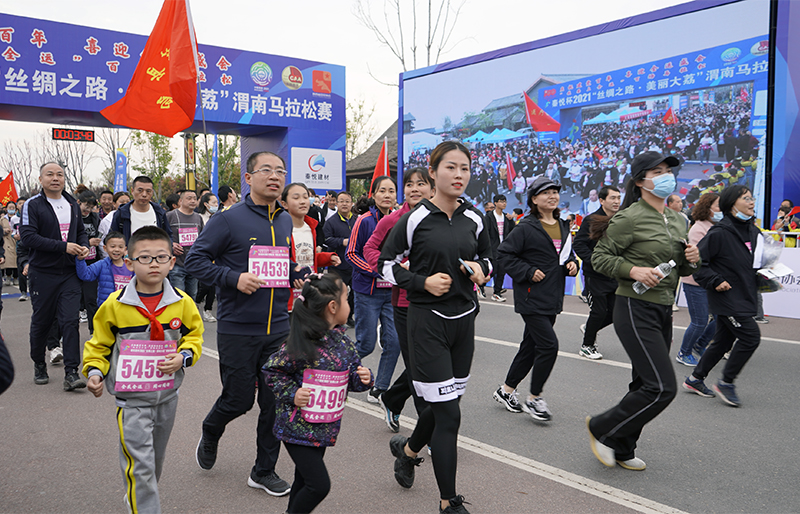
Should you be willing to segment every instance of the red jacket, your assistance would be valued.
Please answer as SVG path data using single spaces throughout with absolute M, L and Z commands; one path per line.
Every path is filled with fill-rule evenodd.
M 312 238 L 315 254 L 313 270 L 314 273 L 318 272 L 318 268 L 322 268 L 332 265 L 331 258 L 336 252 L 317 252 L 317 235 L 316 228 L 318 224 L 318 221 L 312 217 L 306 215 L 304 221 L 311 229 Z M 293 235 L 292 235 L 290 247 L 290 262 L 297 262 Z M 300 294 L 300 290 L 293 289 L 293 293 L 289 300 L 288 307 L 290 312 L 292 311 L 295 298 Z

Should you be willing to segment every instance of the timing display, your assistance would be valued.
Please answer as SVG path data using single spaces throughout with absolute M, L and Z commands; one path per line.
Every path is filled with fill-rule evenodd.
M 91 130 L 70 129 L 56 128 L 52 128 L 52 136 L 53 140 L 75 141 L 95 142 L 95 132 Z

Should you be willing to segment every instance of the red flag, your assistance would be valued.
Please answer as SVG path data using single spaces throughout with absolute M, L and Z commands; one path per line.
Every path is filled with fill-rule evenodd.
M 689 191 L 689 189 L 685 187 L 681 187 L 679 191 L 679 194 L 685 196 Z
M 670 107 L 665 115 L 662 119 L 663 122 L 668 125 L 673 124 L 677 124 L 678 122 L 677 118 L 674 113 L 672 109 L 672 107 Z
M 559 131 L 560 127 L 560 123 L 556 121 L 546 113 L 535 103 L 529 97 L 526 92 L 522 92 L 524 96 L 527 121 L 536 132 Z
M 0 202 L 4 206 L 9 202 L 13 201 L 15 203 L 18 199 L 18 195 L 15 186 L 13 176 L 13 172 L 9 172 L 6 178 L 0 182 Z
M 387 139 L 385 138 L 374 170 L 372 179 L 370 184 L 370 188 L 368 196 L 371 198 L 372 194 L 372 185 L 378 177 L 385 176 L 390 176 L 388 161 L 388 154 Z
M 800 206 L 795 206 L 788 214 L 789 216 L 793 216 L 799 213 L 800 213 Z
M 169 137 L 189 127 L 193 122 L 196 108 L 198 67 L 196 39 L 187 0 L 165 0 L 161 11 L 143 52 L 124 97 L 101 111 L 102 115 L 115 124 L 157 133 Z
M 506 156 L 507 172 L 507 182 L 509 190 L 513 190 L 513 181 L 516 177 L 516 175 L 510 155 L 508 152 Z

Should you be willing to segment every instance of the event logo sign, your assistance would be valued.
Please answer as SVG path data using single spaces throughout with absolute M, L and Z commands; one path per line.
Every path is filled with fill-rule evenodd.
M 342 189 L 342 152 L 337 150 L 329 150 L 310 148 L 293 147 L 291 151 L 291 182 L 303 182 L 310 188 L 335 189 Z
M 250 77 L 257 86 L 256 90 L 263 91 L 269 90 L 266 88 L 272 80 L 273 76 L 271 68 L 265 63 L 261 61 L 258 61 L 253 64 L 250 69 Z
M 298 89 L 302 86 L 303 82 L 303 75 L 301 70 L 294 66 L 288 66 L 283 69 L 282 76 L 282 81 L 285 86 L 289 89 L 294 90 Z
M 331 88 L 332 84 L 332 80 L 331 73 L 327 71 L 317 70 L 313 70 L 312 78 L 313 80 L 312 87 L 313 91 L 317 93 L 330 94 L 332 90 Z

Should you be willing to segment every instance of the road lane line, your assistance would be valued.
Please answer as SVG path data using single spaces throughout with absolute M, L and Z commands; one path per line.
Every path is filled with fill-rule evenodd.
M 674 508 L 614 487 L 513 453 L 464 436 L 459 435 L 458 442 L 459 447 L 501 463 L 561 484 L 636 511 L 649 514 L 685 514 L 684 512 Z M 380 407 L 371 405 L 364 401 L 349 397 L 346 406 L 379 419 L 384 419 L 384 414 Z M 412 429 L 416 426 L 416 420 L 405 416 L 401 415 L 402 426 Z M 587 448 L 587 459 L 591 457 Z
M 760 341 L 768 341 L 796 345 L 800 345 L 800 340 L 790 340 L 778 338 L 771 338 L 762 336 Z M 515 305 L 501 304 L 494 302 L 482 301 L 480 306 L 489 305 L 499 307 L 513 308 Z M 579 317 L 586 319 L 588 318 L 588 314 L 577 313 L 564 311 L 558 315 L 563 315 Z M 684 331 L 689 327 L 673 325 L 673 329 Z

